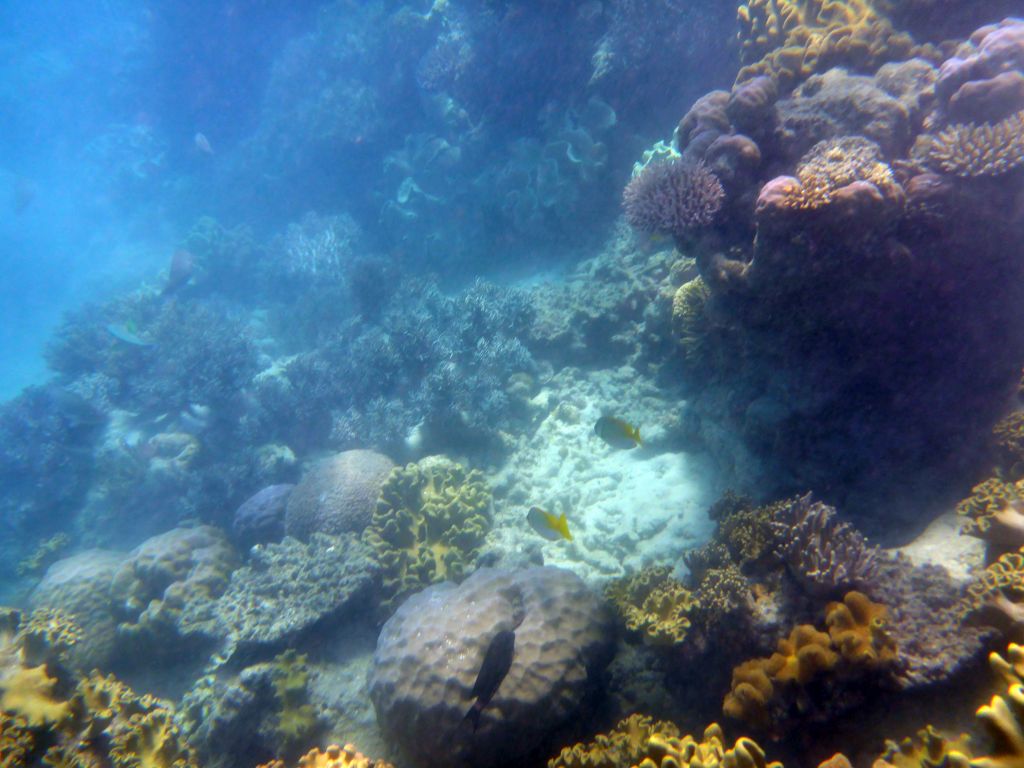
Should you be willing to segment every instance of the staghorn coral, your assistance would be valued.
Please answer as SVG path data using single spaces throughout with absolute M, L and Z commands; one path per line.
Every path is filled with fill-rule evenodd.
M 869 667 L 881 667 L 895 662 L 897 657 L 896 644 L 888 633 L 887 610 L 885 606 L 873 602 L 861 592 L 851 591 L 844 596 L 843 601 L 830 603 L 826 608 L 826 624 L 833 644 L 847 661 Z
M 298 759 L 296 768 L 395 768 L 391 764 L 381 760 L 376 760 L 369 758 L 357 751 L 353 744 L 347 744 L 342 747 L 332 744 L 323 750 L 313 749 Z M 281 760 L 274 760 L 261 764 L 256 768 L 287 768 L 287 764 Z
M 880 15 L 867 0 L 753 0 L 739 7 L 737 15 L 740 26 L 741 58 L 744 65 L 737 77 L 737 83 L 768 74 L 785 88 L 791 87 L 815 72 L 839 65 L 872 70 L 886 61 L 907 58 L 915 51 L 912 39 L 904 33 L 897 32 L 885 17 Z
M 583 742 L 562 749 L 559 755 L 547 761 L 548 768 L 617 768 L 639 764 L 648 754 L 648 741 L 656 734 L 668 738 L 680 736 L 678 729 L 673 723 L 666 721 L 656 721 L 648 715 L 634 714 L 619 721 L 608 734 L 597 734 L 591 742 Z
M 436 458 L 394 469 L 384 483 L 370 524 L 363 534 L 363 539 L 372 549 L 382 568 L 382 611 L 390 612 L 411 592 L 444 579 L 459 580 L 470 570 L 491 524 L 491 495 L 481 474 L 446 459 Z
M 721 208 L 725 193 L 717 177 L 702 163 L 693 164 L 682 160 L 669 160 L 648 165 L 628 183 L 623 193 L 623 206 L 627 221 L 633 227 L 645 232 L 683 237 L 693 230 L 710 225 Z
M 1002 554 L 1011 552 L 1024 545 L 1024 479 L 1012 484 L 997 477 L 993 477 L 973 487 L 971 495 L 957 504 L 957 513 L 961 518 L 961 533 L 985 540 L 987 557 L 990 562 Z
M 790 572 L 805 591 L 813 595 L 824 595 L 848 588 L 870 586 L 875 579 L 878 563 L 877 548 L 868 546 L 866 539 L 850 524 L 839 520 L 835 509 L 820 502 L 814 502 L 810 493 L 783 504 L 776 505 L 773 510 L 773 526 L 778 542 L 777 552 L 787 565 Z
M 955 124 L 947 127 L 937 134 L 922 139 L 929 165 L 948 174 L 961 177 L 997 177 L 1019 169 L 1024 163 L 1024 109 L 994 124 Z
M 695 605 L 691 593 L 679 582 L 670 577 L 671 568 L 663 566 L 645 568 L 634 575 L 612 581 L 606 588 L 605 595 L 614 606 L 628 631 L 640 635 L 645 643 L 653 645 L 678 645 L 685 640 L 690 624 L 689 614 Z

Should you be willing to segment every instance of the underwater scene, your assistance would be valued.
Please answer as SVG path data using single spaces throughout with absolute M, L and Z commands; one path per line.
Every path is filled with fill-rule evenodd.
M 0 564 L 0 768 L 1024 768 L 1024 0 L 103 0 L 9 0 L 0 7 Z

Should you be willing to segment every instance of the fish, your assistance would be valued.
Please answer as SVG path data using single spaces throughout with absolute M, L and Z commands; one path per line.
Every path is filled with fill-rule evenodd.
M 132 324 L 112 324 L 107 324 L 106 329 L 114 338 L 131 345 L 141 347 L 150 347 L 155 345 L 145 340 L 138 336 Z
M 630 449 L 642 445 L 639 427 L 634 426 L 624 420 L 610 416 L 601 416 L 595 424 L 594 431 L 603 441 L 613 448 Z
M 189 282 L 195 270 L 195 258 L 188 250 L 178 249 L 174 253 L 171 259 L 167 283 L 161 292 L 161 296 L 170 295 Z
M 538 507 L 534 506 L 528 511 L 527 520 L 533 530 L 546 539 L 552 541 L 564 539 L 570 541 L 574 540 L 568 528 L 568 521 L 564 512 L 558 517 Z
M 201 132 L 197 132 L 194 137 L 194 143 L 197 149 L 206 154 L 211 156 L 215 154 L 211 144 L 205 135 Z
M 463 719 L 470 724 L 474 733 L 478 728 L 481 715 L 495 694 L 508 673 L 514 656 L 515 634 L 514 630 L 501 630 L 490 641 L 471 693 L 475 700 Z

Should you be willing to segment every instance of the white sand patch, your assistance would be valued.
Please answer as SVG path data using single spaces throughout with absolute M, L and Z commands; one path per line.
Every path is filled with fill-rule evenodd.
M 677 422 L 685 404 L 664 398 L 658 390 L 629 367 L 611 371 L 586 372 L 570 368 L 556 375 L 533 400 L 540 420 L 533 434 L 525 437 L 504 467 L 490 478 L 495 495 L 495 525 L 488 541 L 501 552 L 512 553 L 540 545 L 545 563 L 571 569 L 589 582 L 598 583 L 654 563 L 682 567 L 682 553 L 707 541 L 713 529 L 705 511 L 716 495 L 709 461 L 692 454 L 659 450 L 667 429 Z M 628 450 L 613 449 L 594 434 L 594 423 L 603 414 L 619 416 L 639 426 L 645 447 Z M 566 513 L 574 541 L 548 542 L 535 533 L 526 522 L 527 510 L 535 504 L 554 514 Z

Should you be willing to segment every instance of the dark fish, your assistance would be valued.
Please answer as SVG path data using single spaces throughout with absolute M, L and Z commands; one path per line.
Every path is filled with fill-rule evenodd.
M 473 731 L 477 731 L 481 714 L 491 700 L 509 671 L 514 655 L 515 633 L 511 630 L 502 630 L 492 637 L 471 693 L 477 699 L 464 717 L 472 726 Z
M 173 254 L 170 265 L 168 280 L 161 293 L 163 297 L 175 292 L 190 280 L 195 270 L 195 257 L 187 250 L 179 249 Z
M 629 449 L 642 445 L 639 428 L 634 426 L 619 418 L 608 416 L 601 416 L 595 424 L 594 431 L 603 441 L 614 448 Z

